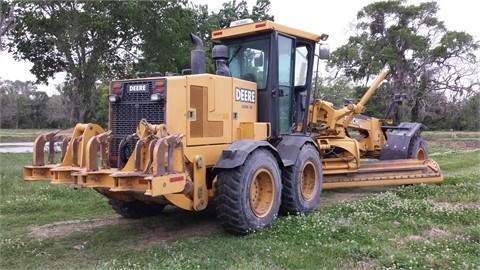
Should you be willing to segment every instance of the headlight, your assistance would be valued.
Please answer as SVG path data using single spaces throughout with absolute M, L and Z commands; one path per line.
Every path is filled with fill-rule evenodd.
M 119 101 L 120 97 L 121 96 L 115 95 L 109 95 L 108 98 L 109 102 L 114 103 L 118 101 Z
M 151 97 L 151 101 L 160 101 L 161 99 L 161 94 L 155 93 L 157 94 L 152 94 Z

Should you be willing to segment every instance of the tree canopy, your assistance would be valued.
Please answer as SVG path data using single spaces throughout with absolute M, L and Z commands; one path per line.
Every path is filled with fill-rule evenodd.
M 0 52 L 2 51 L 3 47 L 4 40 L 4 36 L 6 36 L 7 32 L 12 28 L 15 21 L 14 12 L 15 2 L 11 2 L 4 1 L 0 2 Z
M 417 5 L 409 5 L 404 1 L 389 0 L 370 4 L 361 9 L 357 14 L 357 19 L 354 25 L 355 34 L 348 39 L 348 43 L 340 47 L 332 53 L 328 66 L 343 71 L 348 78 L 367 84 L 383 68 L 388 66 L 390 70 L 387 83 L 377 92 L 370 104 L 388 104 L 394 93 L 405 93 L 408 98 L 408 104 L 411 109 L 409 115 L 412 121 L 422 121 L 427 116 L 432 117 L 434 113 L 432 109 L 439 98 L 467 98 L 479 90 L 480 82 L 478 77 L 479 69 L 475 51 L 479 49 L 480 44 L 469 33 L 454 31 L 448 31 L 443 22 L 437 18 L 438 4 L 434 2 L 424 2 Z M 377 112 L 385 112 L 387 108 L 379 106 L 369 106 Z
M 46 83 L 59 72 L 64 72 L 67 76 L 65 86 L 61 88 L 61 94 L 66 97 L 71 106 L 70 118 L 73 123 L 94 120 L 96 116 L 96 104 L 102 93 L 99 89 L 97 83 L 106 82 L 112 79 L 133 77 L 136 71 L 169 71 L 178 72 L 190 66 L 190 51 L 193 47 L 189 37 L 190 32 L 201 33 L 202 38 L 208 38 L 211 31 L 222 26 L 229 19 L 252 15 L 257 18 L 272 18 L 265 14 L 269 9 L 270 2 L 266 0 L 258 0 L 250 15 L 246 1 L 224 3 L 224 9 L 217 13 L 208 13 L 207 6 L 196 6 L 184 0 L 178 1 L 138 1 L 129 0 L 125 1 L 19 1 L 13 11 L 16 21 L 11 31 L 7 31 L 9 39 L 7 43 L 8 49 L 18 59 L 27 60 L 33 63 L 31 71 L 36 77 L 38 82 Z M 7 14 L 4 6 L 2 1 L 2 14 Z

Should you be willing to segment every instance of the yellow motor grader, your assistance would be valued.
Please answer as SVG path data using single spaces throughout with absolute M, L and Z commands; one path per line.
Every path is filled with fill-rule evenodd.
M 187 210 L 200 212 L 213 202 L 222 225 L 229 233 L 243 235 L 270 225 L 279 214 L 301 214 L 313 211 L 319 202 L 322 189 L 368 186 L 398 185 L 441 182 L 443 178 L 438 163 L 429 159 L 426 143 L 420 136 L 423 125 L 418 123 L 402 123 L 396 126 L 389 125 L 387 121 L 361 115 L 368 99 L 385 77 L 387 72 L 383 71 L 361 99 L 337 109 L 330 103 L 321 99 L 311 100 L 312 77 L 315 62 L 328 56 L 328 48 L 322 44 L 329 36 L 313 34 L 268 21 L 237 21 L 227 28 L 212 31 L 212 37 L 216 44 L 212 50 L 215 74 L 205 73 L 205 53 L 201 39 L 191 33 L 191 40 L 196 45 L 191 55 L 191 70 L 180 74 L 111 81 L 110 87 L 109 125 L 107 131 L 95 124 L 77 124 L 71 136 L 62 138 L 55 131 L 39 136 L 34 143 L 33 164 L 24 167 L 24 180 L 50 180 L 52 184 L 69 184 L 76 188 L 92 188 L 108 198 L 114 210 L 125 218 L 136 218 L 158 214 L 168 204 Z M 61 140 L 61 158 L 55 157 L 53 145 Z M 43 149 L 49 143 L 48 157 Z

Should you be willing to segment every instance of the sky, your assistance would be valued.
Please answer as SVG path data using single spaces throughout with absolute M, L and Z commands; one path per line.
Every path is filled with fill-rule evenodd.
M 325 33 L 330 35 L 328 42 L 332 51 L 336 48 L 346 43 L 348 38 L 352 34 L 348 32 L 349 26 L 354 20 L 357 12 L 365 6 L 376 1 L 370 0 L 332 0 L 328 1 L 300 0 L 289 1 L 281 0 L 270 0 L 271 6 L 269 14 L 274 16 L 275 22 L 317 34 Z M 476 1 L 466 0 L 435 0 L 439 5 L 440 9 L 437 15 L 440 20 L 444 21 L 448 30 L 464 31 L 474 36 L 476 40 L 480 40 L 480 27 L 478 27 L 478 10 L 476 7 Z M 35 78 L 29 71 L 33 64 L 25 61 L 15 61 L 10 53 L 4 51 L 0 53 L 0 79 L 7 80 L 35 81 Z M 208 4 L 209 12 L 217 12 L 222 6 L 223 0 L 190 0 L 195 4 Z M 64 77 L 61 74 L 54 79 L 50 80 L 49 85 L 38 85 L 38 91 L 45 91 L 50 95 L 54 93 L 54 85 L 61 83 Z M 427 1 L 423 0 L 408 0 L 407 4 L 416 4 Z M 250 9 L 256 2 L 256 0 L 246 0 Z

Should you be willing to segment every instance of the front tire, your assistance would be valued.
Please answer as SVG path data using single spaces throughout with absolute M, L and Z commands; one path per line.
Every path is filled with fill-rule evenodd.
M 312 212 L 320 202 L 320 196 L 322 188 L 322 183 L 323 179 L 322 172 L 322 167 L 319 154 L 315 147 L 310 144 L 305 144 L 301 149 L 298 157 L 294 165 L 286 167 L 283 171 L 282 176 L 283 183 L 282 198 L 282 202 L 280 210 L 281 214 L 287 214 L 294 215 Z
M 257 149 L 249 155 L 243 165 L 232 169 L 223 170 L 218 173 L 215 194 L 215 199 L 217 215 L 225 230 L 236 235 L 245 235 L 268 226 L 276 219 L 280 205 L 282 184 L 279 166 L 275 158 L 268 150 L 262 149 Z
M 407 158 L 412 159 L 424 160 L 428 159 L 428 149 L 426 143 L 426 141 L 421 137 L 419 136 L 415 136 L 411 138 L 411 139 L 408 150 Z

